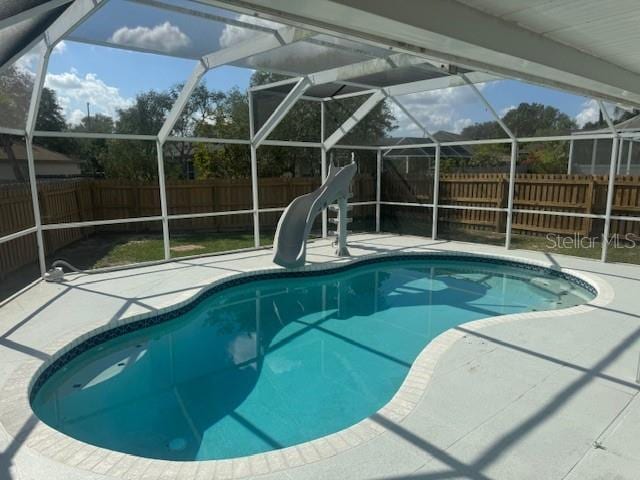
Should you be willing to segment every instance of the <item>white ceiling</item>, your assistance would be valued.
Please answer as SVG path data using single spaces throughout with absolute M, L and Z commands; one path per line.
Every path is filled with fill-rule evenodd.
M 508 22 L 514 23 L 529 30 L 616 64 L 633 71 L 640 73 L 640 1 L 636 0 L 457 0 L 462 3 Z

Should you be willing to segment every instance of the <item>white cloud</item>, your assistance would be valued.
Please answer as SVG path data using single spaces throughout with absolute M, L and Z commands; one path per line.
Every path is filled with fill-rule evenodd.
M 42 50 L 36 46 L 22 56 L 15 62 L 15 66 L 18 71 L 34 76 L 38 61 Z M 52 52 L 54 54 L 62 54 L 67 50 L 67 45 L 64 41 L 60 41 L 54 48 Z
M 578 126 L 581 128 L 588 122 L 594 122 L 598 121 L 599 117 L 599 108 L 598 104 L 596 100 L 590 99 L 592 100 L 588 100 L 582 104 L 582 110 L 576 115 L 575 120 Z
M 77 123 L 85 116 L 86 102 L 90 104 L 93 113 L 99 113 L 115 117 L 117 108 L 125 108 L 133 104 L 133 99 L 123 97 L 117 87 L 108 85 L 95 74 L 89 72 L 83 77 L 73 68 L 71 71 L 59 74 L 48 74 L 45 81 L 45 86 L 52 89 L 56 92 L 58 99 L 68 121 L 72 123 Z
M 67 49 L 67 45 L 65 41 L 60 41 L 60 42 L 56 44 L 53 50 L 53 54 L 61 54 L 65 53 Z
M 139 26 L 133 28 L 123 27 L 115 31 L 108 41 L 118 44 L 156 50 L 168 53 L 174 53 L 190 45 L 191 39 L 177 27 L 167 21 L 162 24 L 156 26 L 152 28 Z
M 73 125 L 77 125 L 80 124 L 82 120 L 86 115 L 86 111 L 83 111 L 79 109 L 74 109 L 67 117 L 68 124 L 69 123 Z
M 408 111 L 432 133 L 442 130 L 458 133 L 464 128 L 474 123 L 472 119 L 460 113 L 460 108 L 465 106 L 474 105 L 478 102 L 477 96 L 469 87 L 450 87 L 438 90 L 408 95 L 398 98 Z M 398 108 L 393 103 L 391 105 L 399 126 L 398 130 L 394 131 L 394 136 L 422 136 L 420 129 Z M 479 89 L 483 87 L 478 84 Z
M 499 115 L 501 118 L 508 113 L 508 112 L 517 108 L 515 105 L 510 105 L 506 107 L 505 107 L 499 111 Z
M 248 39 L 255 35 L 256 31 L 232 25 L 226 24 L 224 29 L 220 37 L 219 42 L 221 47 L 228 47 Z M 267 20 L 249 15 L 242 14 L 237 17 L 239 21 L 269 28 L 274 29 L 281 27 L 280 24 Z

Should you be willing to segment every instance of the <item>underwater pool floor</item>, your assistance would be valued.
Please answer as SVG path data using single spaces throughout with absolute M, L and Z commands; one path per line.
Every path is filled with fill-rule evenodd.
M 65 437 L 37 421 L 28 409 L 19 408 L 33 374 L 52 353 L 88 331 L 142 313 L 152 313 L 192 297 L 201 288 L 222 277 L 270 266 L 270 251 L 257 251 L 186 260 L 110 274 L 75 277 L 63 285 L 38 284 L 0 308 L 0 423 L 1 479 L 174 478 L 423 478 L 455 477 L 496 478 L 590 478 L 607 477 L 631 478 L 640 468 L 640 404 L 635 376 L 640 348 L 640 322 L 636 299 L 640 284 L 640 267 L 610 265 L 579 259 L 452 242 L 433 242 L 426 238 L 380 234 L 351 236 L 351 252 L 354 257 L 380 252 L 472 252 L 535 260 L 573 270 L 595 280 L 604 289 L 594 309 L 573 311 L 538 312 L 532 318 L 499 317 L 465 324 L 438 337 L 414 363 L 413 376 L 389 405 L 356 428 L 300 446 L 232 460 L 197 462 L 160 461 L 119 454 Z M 318 266 L 335 261 L 328 241 L 311 244 L 309 259 Z

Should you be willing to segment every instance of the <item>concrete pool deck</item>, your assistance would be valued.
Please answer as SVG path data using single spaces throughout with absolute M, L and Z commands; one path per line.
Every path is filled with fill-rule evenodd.
M 94 447 L 75 449 L 60 442 L 58 456 L 41 454 L 35 419 L 19 420 L 0 429 L 0 479 L 18 479 L 215 478 L 308 479 L 367 478 L 590 479 L 603 478 L 636 479 L 640 468 L 640 386 L 635 382 L 640 351 L 640 266 L 601 263 L 591 260 L 458 242 L 434 241 L 422 237 L 366 234 L 349 237 L 353 257 L 391 251 L 473 252 L 535 260 L 573 270 L 612 288 L 616 295 L 601 304 L 580 313 L 539 312 L 533 317 L 487 323 L 480 328 L 460 325 L 437 355 L 438 359 L 414 407 L 401 419 L 376 414 L 370 419 L 375 435 L 364 432 L 355 447 L 342 449 L 335 445 L 298 452 L 302 458 L 280 456 L 280 463 L 232 462 L 218 470 L 203 466 L 209 462 L 172 463 L 116 461 Z M 212 282 L 229 275 L 271 267 L 271 249 L 189 259 L 112 273 L 70 277 L 64 284 L 38 283 L 0 308 L 0 391 L 28 386 L 25 366 L 46 361 L 56 350 L 89 330 L 130 317 L 165 308 L 190 298 Z M 329 241 L 317 241 L 309 246 L 308 260 L 315 265 L 336 262 Z M 0 406 L 11 400 L 2 396 Z

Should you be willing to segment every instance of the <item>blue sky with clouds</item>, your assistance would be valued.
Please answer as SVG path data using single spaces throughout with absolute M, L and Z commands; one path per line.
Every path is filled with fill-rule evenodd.
M 56 91 L 68 120 L 76 124 L 86 112 L 86 102 L 90 103 L 92 112 L 115 115 L 117 109 L 130 105 L 137 93 L 150 89 L 164 90 L 187 79 L 195 63 L 194 59 L 176 58 L 182 56 L 198 58 L 204 54 L 246 39 L 253 32 L 235 26 L 157 9 L 123 0 L 112 0 L 82 25 L 51 56 L 46 85 Z M 407 96 L 400 99 L 414 115 L 430 130 L 459 131 L 469 124 L 493 119 L 468 86 Z M 537 102 L 555 106 L 582 124 L 597 118 L 597 107 L 592 100 L 562 92 L 510 80 L 480 84 L 480 89 L 498 112 L 502 114 L 522 102 Z M 243 90 L 247 88 L 252 70 L 247 68 L 222 67 L 207 74 L 205 81 L 211 89 L 228 90 L 236 86 Z M 167 53 L 163 55 L 145 53 L 82 43 L 72 40 L 81 38 Z M 400 111 L 395 111 L 400 126 L 396 135 L 415 135 L 419 132 Z M 189 4 L 184 0 L 170 0 L 173 5 L 183 6 Z M 206 7 L 208 13 L 222 14 L 222 10 Z M 244 21 L 257 21 L 243 16 Z

